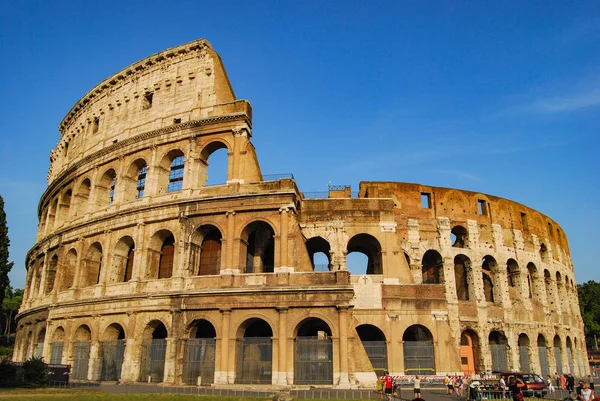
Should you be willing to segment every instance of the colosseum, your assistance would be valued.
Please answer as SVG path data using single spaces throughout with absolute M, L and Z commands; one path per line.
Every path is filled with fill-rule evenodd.
M 26 257 L 27 276 L 13 359 L 21 362 L 34 355 L 50 363 L 72 365 L 71 380 L 230 385 L 237 384 L 367 386 L 385 369 L 398 376 L 484 373 L 497 370 L 530 371 L 545 375 L 557 372 L 587 373 L 586 352 L 573 269 L 566 236 L 556 221 L 522 204 L 482 193 L 401 182 L 360 182 L 357 195 L 347 186 L 332 186 L 321 196 L 304 195 L 291 175 L 263 175 L 252 142 L 252 110 L 249 101 L 236 99 L 220 57 L 202 38 L 147 57 L 99 83 L 74 105 L 59 125 L 60 140 L 50 155 L 48 186 L 40 200 L 38 238 Z M 222 184 L 208 184 L 210 156 L 222 150 L 227 165 Z M 349 271 L 346 258 L 352 253 L 362 254 L 366 262 L 360 274 Z

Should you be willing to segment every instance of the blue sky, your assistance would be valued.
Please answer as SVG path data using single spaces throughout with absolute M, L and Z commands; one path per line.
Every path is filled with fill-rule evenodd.
M 598 271 L 600 140 L 600 1 L 347 1 L 215 1 L 5 1 L 0 16 L 0 194 L 4 197 L 11 241 L 10 256 L 16 265 L 10 275 L 13 286 L 22 287 L 25 275 L 24 256 L 35 240 L 37 203 L 46 186 L 49 153 L 59 139 L 57 126 L 67 112 L 94 85 L 128 65 L 157 52 L 201 37 L 208 39 L 223 60 L 237 97 L 249 100 L 253 106 L 253 139 L 264 174 L 293 173 L 303 192 L 325 191 L 328 183 L 350 185 L 357 191 L 360 180 L 412 182 L 477 191 L 518 201 L 556 219 L 569 238 L 578 283 L 600 279 Z

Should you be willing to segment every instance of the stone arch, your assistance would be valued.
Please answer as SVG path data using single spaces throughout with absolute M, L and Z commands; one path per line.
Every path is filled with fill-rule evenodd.
M 480 363 L 480 342 L 478 334 L 473 329 L 467 328 L 461 333 L 460 342 L 460 351 L 461 363 L 464 374 L 468 376 L 481 372 L 479 361 Z
M 35 347 L 34 356 L 37 358 L 42 358 L 43 356 L 43 348 L 45 340 L 46 334 L 46 328 L 42 327 L 35 336 Z
M 450 236 L 451 243 L 452 247 L 461 248 L 469 248 L 469 238 L 468 231 L 463 225 L 457 225 L 452 228 Z
M 57 254 L 55 253 L 50 259 L 46 272 L 46 278 L 44 292 L 45 295 L 50 294 L 54 289 L 55 285 L 55 281 L 58 268 L 58 263 L 59 259 Z
M 504 333 L 496 330 L 492 330 L 488 337 L 488 341 L 491 354 L 492 367 L 492 371 L 508 371 L 508 342 L 506 337 Z
M 545 379 L 550 373 L 549 363 L 548 352 L 547 342 L 543 334 L 539 333 L 537 337 L 537 345 L 538 349 L 539 361 L 542 375 Z
M 91 191 L 91 180 L 86 177 L 81 182 L 78 187 L 75 195 L 74 208 L 73 216 L 81 216 L 87 212 L 88 208 L 88 204 Z
M 275 262 L 275 232 L 272 225 L 262 220 L 256 220 L 246 225 L 242 231 L 241 237 L 242 241 L 242 250 L 241 255 L 245 255 L 244 266 L 245 266 L 244 273 L 270 273 L 274 272 Z
M 525 332 L 518 335 L 518 342 L 517 342 L 519 354 L 519 363 L 521 372 L 531 372 L 530 357 L 530 341 L 528 336 Z
M 190 242 L 191 274 L 195 276 L 204 275 L 216 275 L 220 273 L 221 265 L 222 239 L 222 233 L 219 228 L 211 224 L 205 224 L 198 227 L 194 233 Z
M 148 171 L 148 164 L 144 158 L 136 158 L 129 166 L 122 178 L 123 182 L 120 187 L 123 194 L 123 201 L 131 201 L 143 197 L 145 192 L 146 184 L 146 179 Z
M 348 242 L 347 249 L 347 255 L 356 252 L 363 254 L 367 257 L 367 261 L 366 272 L 360 274 L 383 274 L 383 264 L 381 252 L 382 248 L 377 238 L 369 234 L 362 233 L 353 236 Z
M 86 287 L 95 285 L 99 283 L 103 261 L 102 246 L 99 242 L 95 242 L 88 247 L 85 258 L 82 263 L 81 282 L 82 287 Z
M 150 239 L 148 254 L 148 263 L 147 263 L 149 271 L 147 272 L 148 278 L 159 279 L 171 277 L 173 272 L 174 260 L 176 252 L 175 248 L 176 244 L 175 238 L 172 232 L 166 229 L 163 229 L 156 232 Z
M 532 261 L 527 264 L 527 280 L 529 291 L 529 297 L 536 299 L 541 301 L 543 292 L 543 281 L 541 276 L 537 267 Z
M 540 257 L 543 262 L 549 262 L 549 254 L 547 246 L 546 247 L 545 243 L 541 243 L 540 245 L 539 252 Z
M 423 284 L 444 284 L 443 265 L 443 259 L 439 252 L 435 250 L 429 250 L 425 252 L 422 258 L 422 272 Z
M 90 352 L 90 347 L 92 335 L 91 330 L 87 324 L 82 324 L 74 331 L 73 338 L 73 362 L 71 374 L 71 378 L 77 380 L 88 380 Z
M 124 360 L 125 348 L 126 344 L 125 342 L 126 336 L 125 331 L 122 325 L 116 322 L 108 325 L 102 334 L 100 344 L 100 349 L 102 361 L 101 381 L 117 381 L 121 379 L 122 368 Z
M 231 156 L 229 156 L 232 152 L 229 145 L 225 141 L 219 140 L 214 140 L 214 141 L 207 143 L 202 149 L 200 153 L 200 158 L 199 160 L 203 167 L 200 173 L 200 186 L 210 185 L 209 180 L 213 185 L 218 182 L 223 184 L 227 182 L 228 177 L 230 176 L 229 171 L 231 168 Z M 215 170 L 210 167 L 210 161 L 215 158 L 218 158 L 218 163 L 214 164 L 221 169 L 223 164 L 222 161 L 222 156 L 224 156 L 226 160 L 225 167 L 225 171 L 218 175 L 220 178 L 224 176 L 224 180 L 217 179 Z
M 473 293 L 474 289 L 471 263 L 470 259 L 466 255 L 460 254 L 454 258 L 454 269 L 456 288 L 456 293 L 458 300 L 467 301 L 475 298 Z
M 54 329 L 51 335 L 50 342 L 50 346 L 51 350 L 50 355 L 50 359 L 49 363 L 54 364 L 62 364 L 64 346 L 65 336 L 65 332 L 63 326 L 59 326 Z
M 306 242 L 306 246 L 309 256 L 312 265 L 313 271 L 331 271 L 332 266 L 331 259 L 331 248 L 329 242 L 325 239 L 319 236 L 310 238 Z
M 172 192 L 177 192 L 183 188 L 183 183 L 185 163 L 185 157 L 184 152 L 179 149 L 172 149 L 164 154 L 158 166 L 157 182 L 158 184 L 158 193 L 161 194 Z
M 71 248 L 63 257 L 63 262 L 59 268 L 59 276 L 58 291 L 60 292 L 68 290 L 73 284 L 74 275 L 77 264 L 77 252 L 75 248 Z
M 434 375 L 436 371 L 435 365 L 433 336 L 430 330 L 426 327 L 422 325 L 417 324 L 409 326 L 404 332 L 402 339 L 403 340 L 404 362 L 404 375 Z
M 59 202 L 58 195 L 57 197 L 51 200 L 49 209 L 48 210 L 48 225 L 49 223 L 48 232 L 52 232 L 53 228 L 58 226 L 58 212 Z
M 574 375 L 576 374 L 574 369 L 575 365 L 575 362 L 574 355 L 575 357 L 573 343 L 569 335 L 566 338 L 566 351 L 567 361 L 569 368 L 569 372 Z
M 119 239 L 115 245 L 113 254 L 112 255 L 112 266 L 108 280 L 109 283 L 117 283 L 128 282 L 132 277 L 132 273 L 134 265 L 135 253 L 135 243 L 132 237 L 127 234 Z
M 185 340 L 183 375 L 183 382 L 190 384 L 197 384 L 199 376 L 203 384 L 215 382 L 214 381 L 216 346 L 216 338 L 217 336 L 215 327 L 210 321 L 201 318 L 193 321 L 188 327 L 189 338 Z
M 166 325 L 160 319 L 154 319 L 147 323 L 143 330 L 142 335 L 140 370 L 139 382 L 163 382 L 164 378 L 164 369 L 166 357 L 166 340 L 169 335 Z
M 509 287 L 516 288 L 520 292 L 520 269 L 518 264 L 515 259 L 511 258 L 507 260 L 506 269 L 506 274 L 507 280 Z
M 562 374 L 566 372 L 563 371 L 562 356 L 562 343 L 559 335 L 557 334 L 553 337 L 554 358 L 556 366 L 556 371 L 558 374 Z
M 62 223 L 67 222 L 71 205 L 72 197 L 72 191 L 70 188 L 65 191 L 60 198 L 60 203 L 59 201 L 57 216 L 57 220 Z
M 245 320 L 237 329 L 236 365 L 236 371 L 235 384 L 271 384 L 272 380 L 272 344 L 273 330 L 270 324 L 265 320 L 254 317 Z
M 387 358 L 387 344 L 386 337 L 382 330 L 376 326 L 369 324 L 360 324 L 356 329 L 357 334 L 368 357 L 372 367 L 377 377 L 383 376 L 388 367 Z
M 294 360 L 294 384 L 310 384 L 329 385 L 333 384 L 333 352 L 332 331 L 331 327 L 326 321 L 316 317 L 307 317 L 298 323 L 294 329 L 295 337 Z
M 106 170 L 101 176 L 95 185 L 94 189 L 95 191 L 96 205 L 101 208 L 111 205 L 114 201 L 114 197 L 116 186 L 116 181 L 117 177 L 115 169 L 111 167 Z
M 495 285 L 495 277 L 497 277 L 498 271 L 497 263 L 495 259 L 490 255 L 486 255 L 482 260 L 482 276 L 484 295 L 486 302 L 493 302 L 501 300 L 501 294 L 498 293 L 499 289 Z

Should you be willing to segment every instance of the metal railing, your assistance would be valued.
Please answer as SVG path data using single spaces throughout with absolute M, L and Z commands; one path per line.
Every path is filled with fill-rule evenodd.
M 166 350 L 166 339 L 149 339 L 142 342 L 141 357 L 141 365 L 139 381 L 144 382 L 149 381 L 148 376 L 151 382 L 162 382 L 164 378 L 164 370 Z
M 321 339 L 317 337 L 297 337 L 295 341 L 295 355 L 294 378 L 295 384 L 330 385 L 333 383 L 333 353 L 332 342 L 331 338 Z
M 118 381 L 121 377 L 122 367 L 124 359 L 125 345 L 125 340 L 113 340 L 111 341 L 105 341 L 101 342 L 102 352 L 102 358 L 101 381 Z
M 214 338 L 191 338 L 186 340 L 184 360 L 183 371 L 183 382 L 190 384 L 198 384 L 200 376 L 200 384 L 212 384 L 214 381 L 215 359 L 216 342 Z
M 271 384 L 272 380 L 272 339 L 269 337 L 247 337 L 238 339 L 237 346 L 236 378 L 235 379 L 236 384 Z

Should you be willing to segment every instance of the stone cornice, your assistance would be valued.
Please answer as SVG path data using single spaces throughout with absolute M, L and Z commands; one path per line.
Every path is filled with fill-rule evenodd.
M 175 124 L 137 135 L 112 144 L 98 151 L 88 155 L 79 160 L 63 171 L 50 183 L 40 198 L 38 205 L 38 216 L 40 215 L 42 206 L 47 196 L 53 192 L 63 184 L 63 180 L 68 177 L 84 164 L 131 145 L 142 141 L 158 137 L 162 135 L 177 131 L 182 131 L 186 129 L 195 128 L 210 124 L 237 120 L 242 118 L 251 128 L 251 121 L 248 115 L 242 112 L 238 112 L 225 115 L 208 117 L 198 120 L 193 120 L 183 123 Z
M 58 128 L 62 135 L 63 130 L 94 98 L 98 97 L 111 88 L 122 83 L 124 81 L 129 80 L 150 68 L 154 68 L 158 65 L 171 61 L 175 58 L 181 57 L 192 52 L 199 52 L 204 48 L 213 49 L 208 40 L 201 38 L 154 54 L 126 67 L 98 84 L 84 95 L 70 110 L 60 123 Z

